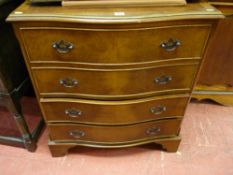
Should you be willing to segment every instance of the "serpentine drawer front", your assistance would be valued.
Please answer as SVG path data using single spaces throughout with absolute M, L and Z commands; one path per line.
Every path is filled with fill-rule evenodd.
M 144 68 L 115 70 L 101 69 L 92 69 L 70 68 L 51 67 L 47 68 L 33 67 L 32 73 L 35 78 L 36 83 L 41 96 L 55 96 L 59 95 L 66 96 L 75 96 L 73 95 L 89 98 L 103 99 L 104 98 L 129 98 L 151 94 L 156 93 L 163 91 L 177 90 L 178 89 L 183 90 L 190 91 L 192 86 L 194 77 L 198 66 L 198 64 L 193 64 L 189 65 L 171 65 L 163 67 L 153 68 Z
M 12 22 L 21 46 L 42 112 L 49 129 L 49 146 L 53 156 L 63 156 L 71 148 L 75 146 L 83 146 L 107 148 L 116 148 L 140 145 L 153 142 L 161 145 L 166 151 L 173 152 L 177 150 L 181 139 L 179 133 L 181 124 L 205 50 L 217 19 L 223 17 L 216 9 L 205 3 L 194 3 L 178 7 L 139 7 L 121 8 L 120 13 L 118 8 L 111 7 L 107 8 L 85 8 L 50 6 L 31 6 L 25 2 L 8 17 L 8 21 Z
M 189 94 L 183 94 L 185 95 L 180 95 L 160 97 L 154 97 L 136 100 L 114 101 L 113 102 L 107 101 L 103 101 L 75 99 L 68 99 L 64 98 L 60 99 L 52 98 L 42 98 L 41 101 L 42 109 L 48 122 L 74 122 L 96 124 L 102 124 L 114 125 L 136 123 L 164 118 L 178 117 L 182 117 L 184 114 L 184 109 L 188 102 L 189 98 Z
M 180 128 L 180 124 L 181 120 L 179 119 L 173 119 L 169 120 L 165 120 L 161 121 L 144 123 L 132 125 L 122 126 L 94 126 L 90 125 L 72 124 L 50 124 L 48 125 L 50 132 L 50 138 L 55 141 L 77 141 L 100 142 L 105 142 L 112 143 L 134 141 L 149 139 L 159 137 L 165 137 L 174 136 L 178 134 Z
M 203 49 L 208 37 L 210 29 L 210 25 L 183 25 L 179 26 L 167 26 L 132 29 L 105 29 L 99 28 L 95 29 L 65 28 L 54 27 L 46 28 L 25 28 L 21 29 L 22 34 L 26 45 L 29 56 L 31 61 L 52 61 L 98 63 L 118 63 L 141 62 L 170 59 L 174 58 L 201 57 Z

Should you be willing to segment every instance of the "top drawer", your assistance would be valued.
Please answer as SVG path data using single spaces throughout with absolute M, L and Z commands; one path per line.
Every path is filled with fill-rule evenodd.
M 127 29 L 90 29 L 68 28 L 55 27 L 21 28 L 21 31 L 24 43 L 26 47 L 26 51 L 29 56 L 30 61 L 35 63 L 44 61 L 48 62 L 72 62 L 95 63 L 125 63 L 144 62 L 180 58 L 201 57 L 202 53 L 210 31 L 210 24 L 203 25 L 184 25 L 176 26 L 154 27 L 145 28 Z

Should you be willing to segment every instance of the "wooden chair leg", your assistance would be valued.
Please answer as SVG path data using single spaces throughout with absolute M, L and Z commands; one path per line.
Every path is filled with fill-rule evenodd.
M 13 115 L 16 122 L 16 124 L 20 131 L 22 135 L 22 137 L 24 144 L 25 147 L 28 151 L 33 152 L 36 150 L 36 145 L 35 140 L 34 142 L 31 136 L 30 132 L 27 126 L 26 121 L 25 121 L 23 116 L 19 114 L 15 114 Z
M 33 152 L 36 150 L 36 145 L 35 141 L 33 141 L 31 134 L 28 128 L 27 124 L 21 111 L 21 106 L 19 101 L 10 97 L 9 96 L 6 100 L 7 107 L 11 114 L 14 118 L 16 124 L 22 136 L 22 137 L 24 144 L 25 147 L 28 151 Z

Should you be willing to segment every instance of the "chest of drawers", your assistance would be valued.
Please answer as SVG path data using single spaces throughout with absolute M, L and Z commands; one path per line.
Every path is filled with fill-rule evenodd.
M 180 126 L 200 65 L 207 44 L 216 20 L 222 16 L 217 10 L 206 4 L 190 4 L 184 7 L 148 7 L 93 9 L 73 7 L 33 7 L 23 4 L 8 17 L 8 21 L 12 22 L 23 52 L 43 114 L 49 130 L 49 146 L 53 156 L 63 156 L 69 148 L 79 145 L 104 148 L 113 148 L 133 146 L 154 142 L 161 145 L 168 151 L 176 151 L 181 139 L 179 135 Z

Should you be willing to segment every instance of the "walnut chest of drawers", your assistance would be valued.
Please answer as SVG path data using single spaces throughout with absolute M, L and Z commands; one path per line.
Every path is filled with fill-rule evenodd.
M 30 6 L 25 3 L 17 9 L 8 17 L 8 21 L 12 22 L 23 51 L 25 59 L 37 96 L 38 100 L 49 130 L 49 146 L 53 156 L 63 156 L 69 148 L 79 145 L 104 148 L 113 148 L 134 146 L 153 142 L 159 144 L 168 151 L 176 151 L 181 139 L 179 135 L 181 122 L 201 63 L 204 52 L 216 20 L 222 16 L 217 10 L 206 4 L 189 4 L 183 7 L 141 7 L 109 8 L 45 7 Z

